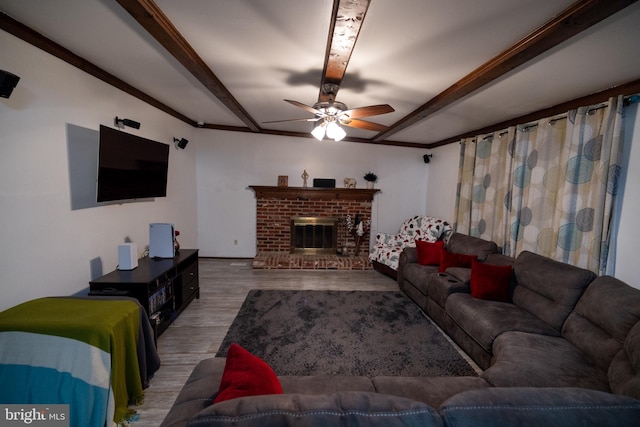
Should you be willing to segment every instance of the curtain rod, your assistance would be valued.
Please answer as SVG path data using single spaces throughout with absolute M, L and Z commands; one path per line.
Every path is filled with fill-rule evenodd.
M 489 126 L 482 129 L 477 129 L 480 131 L 484 130 L 485 132 L 480 132 L 476 133 L 476 136 L 472 136 L 471 132 L 468 134 L 464 134 L 445 140 L 433 144 L 426 148 L 435 148 L 449 143 L 462 142 L 462 139 L 467 139 L 473 142 L 477 142 L 477 135 L 485 134 L 484 140 L 488 139 L 501 129 L 495 129 L 489 133 L 485 133 L 493 126 Z M 623 100 L 623 106 L 626 107 L 636 103 L 640 103 L 640 93 L 636 93 L 631 95 L 624 95 Z M 512 126 L 521 127 L 533 127 L 538 126 L 535 124 L 525 125 L 514 123 L 512 123 L 519 119 L 514 119 L 498 124 L 510 127 Z M 501 137 L 509 131 L 501 131 L 498 135 Z M 560 120 L 566 117 L 566 113 L 564 117 L 557 117 L 556 120 Z M 576 107 L 567 109 L 569 111 L 581 107 Z M 594 111 L 602 107 L 594 107 Z M 637 90 L 637 84 L 633 88 Z M 525 116 L 518 118 L 523 120 Z M 564 114 L 560 112 L 555 115 Z M 545 117 L 541 117 L 539 120 Z
M 633 95 L 624 97 L 622 105 L 626 107 L 640 101 L 640 95 Z M 606 108 L 609 105 L 603 104 L 598 106 L 592 107 L 587 110 L 586 114 L 590 115 L 594 113 L 595 111 Z M 526 132 L 538 126 L 538 123 L 533 123 L 526 125 L 521 125 L 520 131 Z M 567 118 L 566 114 L 559 116 L 554 118 L 549 121 L 549 125 L 555 125 L 557 121 L 563 120 Z M 492 133 L 485 136 L 483 140 L 489 139 L 494 134 Z M 499 133 L 500 137 L 508 133 L 508 131 L 504 131 Z

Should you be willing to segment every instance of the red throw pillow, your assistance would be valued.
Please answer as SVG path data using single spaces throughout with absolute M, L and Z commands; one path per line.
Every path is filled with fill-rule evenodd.
M 477 259 L 475 255 L 469 255 L 453 253 L 448 251 L 447 249 L 443 248 L 442 251 L 440 263 L 439 272 L 445 272 L 447 268 L 454 267 L 458 267 L 471 268 L 472 259 L 473 260 Z
M 248 396 L 272 394 L 283 394 L 282 388 L 278 377 L 269 365 L 259 357 L 255 356 L 236 343 L 232 343 L 227 353 L 225 366 L 220 385 L 219 392 L 213 402 L 216 403 L 231 399 Z
M 493 265 L 482 263 L 475 260 L 472 263 L 470 283 L 472 297 L 482 299 L 496 301 L 508 302 L 509 298 L 509 287 L 511 275 L 513 267 L 509 265 L 505 266 Z
M 428 242 L 420 240 L 415 240 L 416 247 L 418 260 L 418 263 L 422 265 L 438 265 L 441 259 L 441 255 L 444 245 L 443 241 L 432 242 Z

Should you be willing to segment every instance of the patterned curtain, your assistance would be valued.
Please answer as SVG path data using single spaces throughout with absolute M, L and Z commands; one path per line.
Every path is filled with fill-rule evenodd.
M 457 224 L 456 230 L 462 233 L 494 241 L 501 247 L 508 245 L 509 239 L 508 227 L 509 203 L 508 197 L 512 178 L 511 172 L 513 159 L 512 151 L 515 135 L 515 127 L 505 130 L 463 141 L 464 148 L 461 149 L 461 167 L 463 172 L 459 181 L 457 200 L 458 205 L 463 204 L 466 209 L 458 209 Z
M 508 255 L 515 256 L 525 249 L 542 255 L 555 257 L 556 237 L 553 230 L 557 230 L 560 218 L 556 215 L 560 199 L 560 191 L 564 173 L 563 166 L 567 159 L 561 158 L 565 139 L 565 118 L 545 119 L 519 127 L 514 145 L 513 186 L 511 190 L 511 208 L 509 221 L 510 239 Z
M 610 239 L 612 214 L 621 167 L 623 97 L 611 98 L 607 104 L 578 108 L 561 117 L 552 117 L 480 138 L 474 147 L 467 147 L 468 141 L 462 141 L 456 216 L 456 231 L 492 240 L 503 247 L 503 253 L 513 256 L 527 250 L 591 270 L 599 274 L 605 274 Z
M 563 194 L 565 200 L 563 216 L 558 232 L 558 245 L 556 249 L 556 258 L 565 262 L 591 269 L 599 274 L 605 274 L 611 238 L 611 228 L 613 209 L 621 172 L 623 107 L 623 97 L 609 99 L 608 104 L 600 108 L 581 108 L 568 115 L 567 131 L 571 138 L 572 156 L 568 161 L 567 174 Z
M 459 164 L 459 176 L 456 195 L 454 224 L 453 227 L 455 231 L 463 234 L 472 235 L 472 231 L 471 217 L 472 207 L 471 203 L 473 191 L 473 185 L 474 171 L 476 152 L 476 142 L 475 138 L 466 138 L 461 140 Z

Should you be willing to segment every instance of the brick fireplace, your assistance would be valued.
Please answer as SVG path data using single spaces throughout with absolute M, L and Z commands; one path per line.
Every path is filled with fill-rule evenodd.
M 348 214 L 353 218 L 357 214 L 366 219 L 370 220 L 373 196 L 380 190 L 374 189 L 320 188 L 284 187 L 250 186 L 255 192 L 257 207 L 256 211 L 257 253 L 270 252 L 290 252 L 291 246 L 291 220 L 295 217 L 312 217 L 344 219 Z M 355 243 L 354 238 L 350 235 L 346 235 L 344 227 L 339 226 L 337 237 L 337 247 L 341 248 L 346 245 L 348 249 L 349 254 L 353 254 Z M 369 245 L 369 235 L 367 231 L 361 244 L 363 252 L 367 253 Z M 343 220 L 338 222 L 343 225 Z

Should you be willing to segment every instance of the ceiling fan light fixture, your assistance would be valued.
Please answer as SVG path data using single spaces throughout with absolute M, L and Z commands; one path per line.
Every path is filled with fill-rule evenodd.
M 326 135 L 327 137 L 336 141 L 340 141 L 341 140 L 346 136 L 346 132 L 339 125 L 336 121 L 332 121 L 327 124 L 326 129 Z
M 346 131 L 341 127 L 337 125 L 336 124 L 337 128 L 335 131 L 335 134 L 333 139 L 336 141 L 341 141 L 346 135 Z
M 314 128 L 311 133 L 317 140 L 322 141 L 324 137 L 325 133 L 325 125 L 324 120 L 323 122 Z
M 338 129 L 340 129 L 339 125 L 334 121 L 332 121 L 327 124 L 326 129 L 326 136 L 331 139 L 335 139 L 335 138 L 338 134 Z

